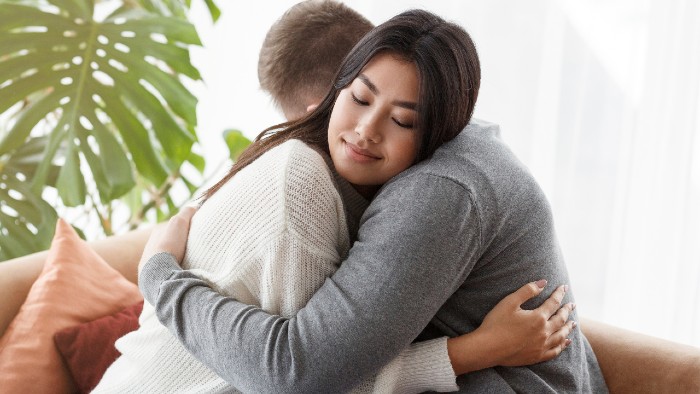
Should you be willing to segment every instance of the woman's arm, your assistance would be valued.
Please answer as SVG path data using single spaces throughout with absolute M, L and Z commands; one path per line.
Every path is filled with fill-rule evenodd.
M 520 305 L 543 292 L 546 281 L 528 283 L 502 300 L 487 315 L 479 328 L 470 333 L 449 339 L 445 337 L 427 341 L 413 343 L 385 367 L 374 384 L 374 392 L 415 393 L 427 391 L 456 391 L 455 376 L 439 371 L 441 366 L 447 364 L 447 369 L 454 369 L 454 375 L 458 375 L 496 366 L 524 366 L 546 361 L 555 357 L 565 349 L 571 341 L 566 338 L 575 326 L 574 321 L 568 322 L 569 313 L 573 308 L 572 303 L 561 307 L 561 302 L 567 289 L 565 285 L 557 288 L 543 304 L 534 310 L 523 310 Z
M 391 392 L 453 391 L 457 389 L 452 371 L 457 375 L 498 365 L 511 366 L 526 365 L 548 360 L 559 354 L 568 344 L 566 338 L 574 326 L 573 322 L 566 323 L 572 304 L 559 308 L 566 291 L 566 286 L 560 286 L 543 305 L 534 310 L 523 310 L 520 305 L 544 291 L 546 280 L 527 284 L 498 303 L 475 332 L 448 340 L 444 338 L 412 344 L 382 369 L 373 382 L 363 384 L 364 391 Z M 293 288 L 318 288 L 324 277 L 313 278 L 312 272 L 327 270 L 328 260 L 320 257 L 314 259 L 311 252 L 283 264 L 277 264 L 279 257 L 272 257 L 266 265 L 278 265 L 264 269 L 270 276 L 263 279 L 265 283 L 281 282 Z M 156 252 L 153 260 L 163 260 L 173 265 L 185 255 L 186 232 L 179 230 L 187 227 L 194 210 L 189 208 L 171 220 L 171 225 L 162 232 L 156 233 L 144 252 L 144 258 Z M 224 360 L 207 357 L 201 358 L 201 351 L 196 351 L 197 357 L 234 385 L 238 383 L 235 374 L 236 369 Z M 207 332 L 228 333 L 227 326 L 221 326 L 222 320 L 201 321 L 202 329 Z M 284 298 L 300 296 L 289 293 L 278 293 L 275 297 L 279 305 L 290 302 Z M 302 244 L 283 248 L 301 252 L 305 249 Z M 225 296 L 211 294 L 213 302 L 219 303 Z M 303 261 L 308 264 L 295 265 L 294 261 Z M 213 343 L 199 348 L 204 349 L 215 346 Z M 314 261 L 318 263 L 318 269 L 312 267 Z M 306 301 L 295 299 L 292 303 Z
M 576 307 L 570 303 L 560 307 L 568 287 L 564 285 L 558 287 L 541 306 L 533 310 L 520 309 L 522 304 L 541 293 L 546 285 L 546 281 L 530 282 L 503 299 L 489 312 L 480 326 L 473 332 L 457 337 L 448 339 L 448 349 L 452 365 L 457 375 L 497 366 L 525 366 L 549 360 L 560 354 L 571 342 L 567 337 L 576 326 L 576 322 L 568 320 L 570 312 Z

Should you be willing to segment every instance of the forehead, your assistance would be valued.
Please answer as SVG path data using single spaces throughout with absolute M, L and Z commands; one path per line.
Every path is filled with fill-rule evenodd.
M 419 84 L 418 73 L 416 65 L 412 62 L 390 53 L 378 53 L 365 65 L 360 74 L 366 77 L 371 83 L 375 85 L 379 95 L 388 94 L 402 96 L 398 98 L 406 100 L 416 101 L 418 97 Z M 357 78 L 354 83 L 363 83 Z

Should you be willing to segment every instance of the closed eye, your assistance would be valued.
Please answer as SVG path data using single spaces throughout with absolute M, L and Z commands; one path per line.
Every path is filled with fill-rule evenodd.
M 365 106 L 369 104 L 368 102 L 364 101 L 363 101 L 358 98 L 352 93 L 351 94 L 352 99 L 356 104 L 360 105 Z
M 413 128 L 413 124 L 406 124 L 402 123 L 398 120 L 394 118 L 391 119 L 396 123 L 394 124 L 396 124 L 400 127 L 408 129 L 412 129 Z

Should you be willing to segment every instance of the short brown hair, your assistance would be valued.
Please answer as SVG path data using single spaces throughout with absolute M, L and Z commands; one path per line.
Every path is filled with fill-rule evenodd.
M 285 13 L 268 31 L 259 55 L 258 76 L 261 88 L 271 94 L 275 104 L 287 114 L 303 115 L 310 99 L 320 100 L 332 85 L 335 74 L 343 59 L 363 36 L 373 28 L 373 24 L 360 14 L 342 3 L 330 0 L 309 0 L 297 4 L 289 9 Z

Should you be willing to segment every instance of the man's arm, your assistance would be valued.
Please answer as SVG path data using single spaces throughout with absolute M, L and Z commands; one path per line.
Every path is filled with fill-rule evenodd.
M 26 298 L 32 285 L 41 273 L 49 251 L 43 251 L 37 253 L 13 259 L 0 263 L 0 321 L 0 336 L 3 334 L 20 309 Z M 145 245 L 151 233 L 153 226 L 120 235 L 114 236 L 101 240 L 90 242 L 90 246 L 110 265 L 132 282 L 137 283 L 137 266 Z
M 289 320 L 270 315 L 261 310 L 222 296 L 208 288 L 207 284 L 166 259 L 154 259 L 145 265 L 140 277 L 141 287 L 148 301 L 155 304 L 159 318 L 194 355 L 240 389 L 263 392 L 274 390 L 291 391 L 345 391 L 377 371 L 410 344 L 463 281 L 476 260 L 480 246 L 478 217 L 473 211 L 468 192 L 461 186 L 447 179 L 419 174 L 387 185 L 365 214 L 359 237 L 348 258 L 296 316 Z

